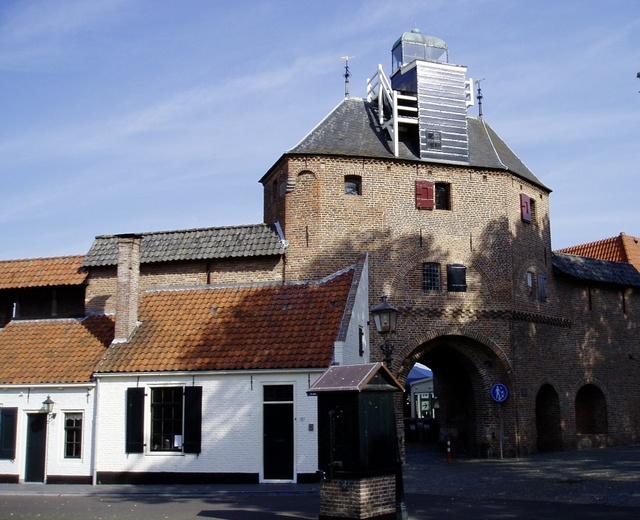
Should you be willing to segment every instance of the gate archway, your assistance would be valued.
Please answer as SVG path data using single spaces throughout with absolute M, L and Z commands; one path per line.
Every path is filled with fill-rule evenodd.
M 478 338 L 456 333 L 437 334 L 432 336 L 406 352 L 399 375 L 400 381 L 405 381 L 408 373 L 417 361 L 433 370 L 435 396 L 437 401 L 436 420 L 440 435 L 439 442 L 444 443 L 450 438 L 453 452 L 458 455 L 463 454 L 475 457 L 496 457 L 500 451 L 500 412 L 497 406 L 503 406 L 503 449 L 508 456 L 515 454 L 516 423 L 514 399 L 509 400 L 501 405 L 492 400 L 490 396 L 491 387 L 498 382 L 510 386 L 510 370 L 503 352 L 488 340 L 482 341 Z

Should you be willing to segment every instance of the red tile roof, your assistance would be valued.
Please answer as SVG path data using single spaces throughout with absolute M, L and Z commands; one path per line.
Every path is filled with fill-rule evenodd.
M 610 261 L 630 263 L 637 269 L 640 270 L 640 239 L 620 232 L 620 235 L 593 242 L 569 247 L 558 250 L 557 252 L 571 254 Z
M 141 300 L 139 316 L 141 323 L 128 343 L 113 344 L 96 372 L 147 372 L 166 371 L 325 368 L 331 365 L 334 349 L 334 343 L 337 339 L 354 278 L 354 268 L 317 283 L 279 284 L 155 291 L 146 293 Z
M 80 285 L 87 279 L 87 273 L 81 268 L 85 256 L 67 256 L 58 257 L 0 261 L 0 289 L 14 289 L 49 286 L 66 285 Z
M 31 320 L 25 321 L 14 320 L 0 330 L 0 384 L 76 383 L 90 381 L 96 366 L 104 354 L 106 348 L 113 338 L 114 327 L 113 318 L 104 315 L 88 317 L 82 320 L 72 319 Z

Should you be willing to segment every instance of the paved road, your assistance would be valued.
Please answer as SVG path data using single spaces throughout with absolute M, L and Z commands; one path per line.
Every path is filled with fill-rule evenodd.
M 0 497 L 0 519 L 43 520 L 92 520 L 105 519 L 156 520 L 178 520 L 207 518 L 222 520 L 249 520 L 318 519 L 318 496 L 290 495 L 248 495 L 200 497 L 180 496 L 171 497 L 165 496 L 40 496 L 14 495 Z M 639 519 L 640 509 L 633 507 L 610 506 L 575 503 L 466 498 L 410 493 L 407 497 L 407 508 L 410 520 L 455 520 L 471 518 L 475 520 L 515 519 L 524 520 L 563 520 L 572 519 L 607 520 Z
M 640 518 L 640 446 L 536 456 L 517 460 L 479 460 L 454 458 L 453 462 L 446 462 L 442 454 L 431 449 L 409 445 L 406 465 L 404 469 L 407 509 L 412 520 L 473 518 L 477 520 L 514 519 L 533 519 L 564 520 L 577 518 L 614 520 Z M 195 486 L 67 486 L 36 484 L 0 484 L 0 519 L 64 519 L 68 520 L 109 519 L 164 519 L 171 520 L 209 518 L 221 520 L 248 519 L 252 520 L 317 519 L 319 510 L 317 485 Z
M 446 462 L 445 457 L 431 449 L 421 449 L 415 445 L 408 444 L 404 477 L 406 492 L 425 493 L 436 495 L 468 498 L 521 500 L 528 501 L 574 503 L 614 506 L 628 506 L 640 508 L 640 446 L 634 446 L 538 455 L 520 459 L 493 460 L 454 458 L 452 462 Z

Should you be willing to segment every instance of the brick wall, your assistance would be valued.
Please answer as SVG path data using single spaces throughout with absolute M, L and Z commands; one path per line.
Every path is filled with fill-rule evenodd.
M 374 306 L 385 293 L 401 313 L 392 370 L 403 380 L 416 360 L 437 368 L 435 384 L 443 396 L 439 413 L 446 432 L 453 433 L 462 449 L 490 456 L 498 453 L 499 408 L 489 395 L 493 383 L 506 383 L 512 394 L 502 406 L 505 452 L 509 455 L 537 451 L 536 396 L 545 383 L 558 394 L 563 449 L 571 449 L 591 443 L 636 443 L 638 427 L 638 373 L 640 354 L 638 350 L 638 293 L 627 290 L 624 300 L 618 289 L 594 287 L 556 275 L 552 269 L 548 191 L 506 171 L 388 160 L 319 156 L 285 156 L 263 179 L 265 222 L 279 221 L 290 244 L 285 256 L 285 279 L 319 278 L 355 261 L 363 252 L 369 255 L 369 302 Z M 579 438 L 575 428 L 575 396 L 585 383 L 594 383 L 607 397 L 608 435 Z M 450 184 L 451 210 L 419 210 L 415 203 L 415 180 Z M 467 292 L 447 292 L 446 264 L 466 265 Z M 427 261 L 441 264 L 441 290 L 422 290 L 422 265 Z M 360 176 L 362 184 L 362 195 L 344 194 L 344 176 Z M 524 223 L 521 213 L 521 194 L 534 201 L 533 221 Z M 539 298 L 538 287 L 546 281 L 546 299 Z M 371 351 L 372 360 L 383 359 L 376 346 Z M 374 328 L 370 329 L 372 345 L 380 343 Z
M 396 506 L 395 501 L 395 475 L 348 480 L 322 480 L 320 488 L 320 519 L 327 518 L 340 518 L 357 519 L 380 518 L 389 516 L 395 517 Z
M 229 259 L 225 260 L 181 262 L 152 264 L 142 264 L 140 268 L 139 290 L 141 293 L 151 287 L 203 285 L 208 283 L 212 284 L 243 283 L 269 281 L 278 281 L 282 279 L 283 261 L 280 257 Z M 116 274 L 116 266 L 91 268 L 86 293 L 86 307 L 88 313 L 115 313 Z

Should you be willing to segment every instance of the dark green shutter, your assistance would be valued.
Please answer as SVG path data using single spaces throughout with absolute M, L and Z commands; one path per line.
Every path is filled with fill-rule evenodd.
M 0 411 L 0 459 L 15 459 L 17 420 L 17 416 L 18 408 L 2 408 Z
M 449 292 L 464 292 L 467 290 L 466 277 L 466 266 L 459 264 L 451 264 L 447 266 L 447 283 Z
M 142 453 L 144 450 L 144 398 L 145 388 L 128 388 L 126 396 L 126 453 Z
M 202 387 L 195 386 L 185 387 L 184 431 L 184 453 L 201 453 L 201 433 L 202 411 Z

